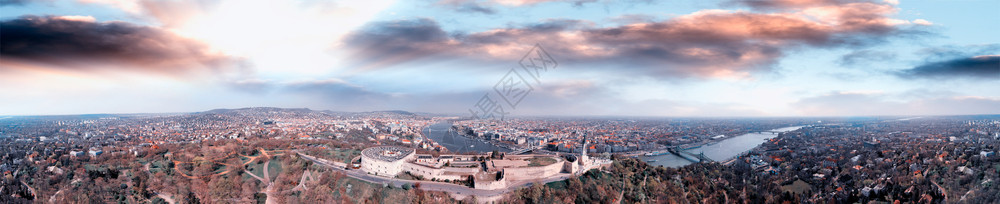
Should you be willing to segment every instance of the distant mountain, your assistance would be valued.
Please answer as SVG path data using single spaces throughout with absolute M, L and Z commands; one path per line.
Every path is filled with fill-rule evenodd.
M 313 110 L 306 108 L 288 108 L 266 107 L 246 107 L 248 108 L 228 109 L 215 109 L 207 111 L 201 112 L 194 112 L 197 113 L 212 113 L 221 114 L 230 113 L 251 112 L 303 112 L 301 113 L 310 112 L 314 112 Z
M 402 110 L 388 110 L 360 112 L 337 111 L 327 110 L 314 110 L 307 108 L 290 108 L 268 107 L 246 107 L 244 108 L 237 108 L 231 109 L 223 108 L 197 112 L 150 113 L 129 113 L 107 114 L 88 114 L 66 115 L 25 115 L 21 116 L 15 115 L 0 115 L 0 119 L 8 119 L 12 118 L 25 119 L 39 118 L 40 119 L 51 119 L 55 118 L 64 119 L 84 119 L 117 118 L 150 117 L 176 115 L 190 115 L 194 116 L 201 115 L 254 115 L 266 113 L 290 115 L 321 114 L 340 116 L 346 116 L 370 114 L 390 114 L 406 116 L 436 117 L 441 116 L 454 116 L 454 114 L 446 114 L 417 112 L 413 112 Z
M 361 112 L 351 112 L 324 110 L 320 111 L 306 108 L 287 108 L 265 107 L 250 107 L 248 108 L 226 109 L 215 109 L 207 111 L 190 113 L 191 115 L 198 116 L 223 115 L 228 116 L 252 116 L 275 115 L 297 116 L 314 115 L 325 115 L 349 117 L 377 114 L 388 115 L 394 115 L 412 117 L 423 117 L 436 114 L 417 113 L 401 110 L 390 110 Z
M 399 110 L 386 110 L 384 111 L 374 111 L 371 113 L 391 113 L 403 115 L 417 115 L 415 114 L 407 111 Z
M 319 111 L 319 112 L 326 113 L 330 114 L 337 115 L 351 114 L 353 112 L 337 111 L 327 110 Z

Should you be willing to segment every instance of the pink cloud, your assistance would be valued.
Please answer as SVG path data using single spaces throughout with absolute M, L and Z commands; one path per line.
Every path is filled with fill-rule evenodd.
M 0 48 L 4 60 L 0 69 L 33 69 L 46 68 L 54 70 L 71 70 L 82 71 L 108 69 L 165 74 L 174 76 L 198 73 L 215 73 L 232 71 L 239 66 L 241 60 L 215 51 L 201 42 L 185 38 L 157 28 L 137 25 L 123 22 L 96 22 L 92 17 L 70 16 L 25 16 L 19 18 L 0 22 L 4 34 Z
M 357 62 L 367 68 L 378 68 L 430 58 L 441 57 L 487 61 L 518 59 L 530 44 L 541 43 L 555 56 L 570 63 L 585 63 L 596 66 L 604 63 L 631 67 L 624 70 L 661 76 L 684 77 L 733 77 L 746 76 L 754 72 L 767 70 L 788 52 L 807 47 L 817 48 L 851 46 L 862 46 L 876 42 L 902 29 L 898 26 L 901 21 L 887 17 L 898 10 L 890 4 L 855 1 L 779 1 L 751 6 L 759 11 L 705 10 L 661 21 L 636 23 L 613 27 L 598 27 L 590 22 L 575 20 L 549 20 L 545 22 L 465 34 L 448 34 L 431 19 L 407 20 L 376 23 L 347 37 L 345 43 L 359 51 Z

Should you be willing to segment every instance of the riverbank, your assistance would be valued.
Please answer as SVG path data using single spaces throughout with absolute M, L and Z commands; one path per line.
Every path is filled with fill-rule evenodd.
M 755 132 L 751 131 L 747 132 L 734 136 L 725 136 L 719 139 L 713 139 L 702 141 L 691 143 L 680 145 L 678 147 L 683 150 L 688 150 L 698 148 L 707 145 L 713 145 L 720 142 L 737 137 L 755 133 Z M 774 129 L 766 131 L 760 131 L 756 132 L 757 134 L 767 132 L 778 134 L 781 133 L 796 130 L 805 126 L 789 126 L 791 127 L 786 127 Z
M 480 141 L 486 143 L 490 144 L 498 148 L 499 148 L 498 151 L 503 152 L 510 152 L 514 150 L 514 149 L 518 149 L 521 148 L 517 146 L 512 144 L 509 144 L 502 142 L 494 140 L 489 140 L 459 133 L 455 132 L 460 136 L 462 136 L 471 139 Z
M 436 142 L 450 152 L 456 153 L 471 152 L 483 153 L 495 151 L 508 152 L 512 151 L 511 149 L 506 147 L 502 144 L 498 144 L 492 141 L 487 141 L 482 139 L 466 136 L 455 131 L 450 131 L 452 126 L 452 122 L 439 122 L 426 127 L 421 131 L 424 133 L 424 137 L 432 141 Z
M 687 151 L 696 154 L 703 153 L 708 157 L 716 161 L 725 161 L 751 150 L 762 144 L 765 140 L 776 137 L 781 133 L 796 130 L 805 126 L 793 126 L 770 130 L 769 132 L 747 133 L 742 135 L 730 137 L 716 142 L 712 144 L 703 145 L 695 148 L 687 149 Z M 679 167 L 688 165 L 694 163 L 686 159 L 682 158 L 672 154 L 654 156 L 639 156 L 640 159 L 652 165 L 661 165 L 667 167 Z

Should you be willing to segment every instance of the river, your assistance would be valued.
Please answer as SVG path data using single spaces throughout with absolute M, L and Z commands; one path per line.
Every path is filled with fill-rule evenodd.
M 760 145 L 766 140 L 777 136 L 777 133 L 748 133 L 742 135 L 731 137 L 710 145 L 705 145 L 697 148 L 686 150 L 695 154 L 702 153 L 706 156 L 716 161 L 725 161 L 754 148 Z M 661 165 L 665 167 L 679 167 L 691 164 L 693 163 L 690 161 L 672 154 L 667 154 L 650 157 L 646 156 L 639 156 L 641 160 L 646 161 L 652 165 Z M 793 127 L 788 127 L 771 130 L 777 132 L 784 132 L 796 130 L 804 126 L 795 126 Z
M 511 150 L 506 148 L 500 147 L 487 143 L 480 139 L 475 139 L 460 135 L 456 132 L 449 132 L 452 125 L 450 122 L 440 122 L 442 123 L 437 123 L 423 129 L 423 132 L 426 137 L 443 146 L 452 152 L 467 152 L 471 151 L 476 152 L 490 152 L 494 150 L 498 150 L 502 152 L 510 152 Z

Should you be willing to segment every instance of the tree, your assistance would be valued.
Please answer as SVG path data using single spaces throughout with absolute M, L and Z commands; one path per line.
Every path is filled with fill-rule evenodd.
M 468 178 L 467 179 L 469 187 L 473 187 L 474 189 L 475 185 L 475 179 L 474 175 L 470 175 L 466 177 Z
M 250 180 L 243 182 L 242 181 L 240 197 L 245 198 L 252 198 L 256 193 L 260 191 L 259 187 L 258 186 L 259 180 L 254 179 L 250 179 Z
M 334 191 L 327 186 L 323 185 L 318 185 L 317 187 L 311 188 L 302 194 L 302 196 L 307 202 L 314 203 L 334 203 L 335 199 L 333 195 Z

